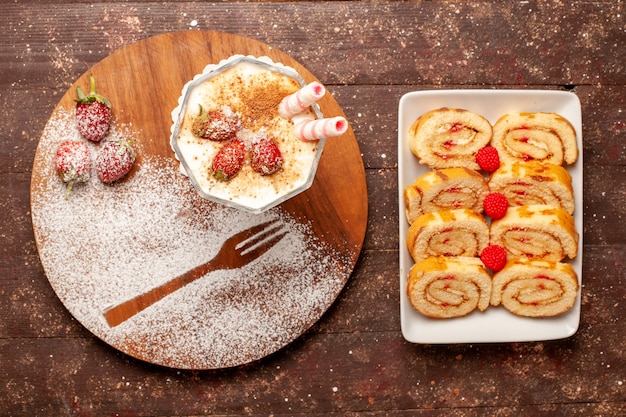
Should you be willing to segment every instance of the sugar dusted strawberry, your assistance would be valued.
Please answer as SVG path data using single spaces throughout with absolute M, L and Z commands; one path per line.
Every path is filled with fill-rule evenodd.
M 506 196 L 498 192 L 494 192 L 486 195 L 483 201 L 483 209 L 486 215 L 487 215 L 493 219 L 496 220 L 503 218 L 506 214 L 509 205 Z
M 246 147 L 243 141 L 236 139 L 229 142 L 221 148 L 215 156 L 212 162 L 212 166 L 213 176 L 220 181 L 228 181 L 238 174 L 242 167 L 246 156 Z
M 267 137 L 261 136 L 253 140 L 251 146 L 251 165 L 253 170 L 263 175 L 270 175 L 281 169 L 283 164 L 283 157 L 275 141 Z
M 128 141 L 121 139 L 110 140 L 103 144 L 96 158 L 96 169 L 99 180 L 105 183 L 111 183 L 120 179 L 127 175 L 134 163 L 136 158 L 136 153 L 132 145 L 133 141 Z
M 194 120 L 192 126 L 192 130 L 195 135 L 201 138 L 216 141 L 225 141 L 235 139 L 242 126 L 238 115 L 234 112 L 228 106 L 224 106 L 221 110 L 212 110 L 207 112 L 201 105 L 199 113 Z
M 91 158 L 89 148 L 84 142 L 74 141 L 64 141 L 58 147 L 55 154 L 55 168 L 63 182 L 67 184 L 66 198 L 68 199 L 74 184 L 87 182 L 90 178 L 91 174 Z
M 507 257 L 506 250 L 502 247 L 498 245 L 489 245 L 480 253 L 480 258 L 484 265 L 489 269 L 494 272 L 500 271 L 506 264 Z
M 111 103 L 107 98 L 97 93 L 95 87 L 95 80 L 93 76 L 90 76 L 90 90 L 87 96 L 80 87 L 77 87 L 76 112 L 76 117 L 78 129 L 81 135 L 87 139 L 96 142 L 100 141 L 108 134 L 112 119 Z
M 478 151 L 476 155 L 476 161 L 482 170 L 489 172 L 493 172 L 497 170 L 500 166 L 500 161 L 497 149 L 492 146 L 485 146 Z

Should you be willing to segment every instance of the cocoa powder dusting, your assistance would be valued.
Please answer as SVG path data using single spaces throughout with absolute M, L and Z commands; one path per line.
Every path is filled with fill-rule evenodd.
M 246 110 L 242 111 L 248 118 L 249 128 L 253 130 L 258 129 L 266 124 L 266 122 L 278 116 L 278 106 L 283 98 L 297 91 L 299 87 L 295 81 L 289 87 L 285 85 L 285 80 L 277 81 L 274 76 L 266 76 L 262 79 L 258 79 L 253 82 L 249 89 L 241 91 L 241 98 Z

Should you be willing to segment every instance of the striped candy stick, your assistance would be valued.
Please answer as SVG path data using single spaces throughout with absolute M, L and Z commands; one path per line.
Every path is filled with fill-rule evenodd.
M 290 118 L 300 113 L 323 97 L 326 91 L 324 86 L 318 82 L 311 82 L 296 92 L 283 98 L 278 108 L 279 115 L 284 118 Z
M 324 138 L 339 136 L 344 133 L 345 133 L 348 127 L 348 121 L 344 118 L 339 116 L 337 117 L 318 119 L 306 119 L 296 122 L 294 126 L 296 136 L 303 140 L 318 140 Z

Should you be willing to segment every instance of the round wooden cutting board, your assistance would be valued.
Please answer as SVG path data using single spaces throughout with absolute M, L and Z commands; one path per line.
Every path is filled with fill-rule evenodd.
M 125 353 L 145 361 L 175 368 L 212 369 L 241 365 L 269 355 L 298 337 L 322 316 L 342 290 L 360 254 L 367 225 L 367 193 L 364 168 L 358 144 L 351 127 L 344 135 L 327 140 L 315 179 L 310 189 L 261 215 L 248 214 L 201 199 L 181 172 L 170 146 L 171 112 L 176 106 L 184 84 L 209 65 L 238 54 L 266 57 L 296 69 L 308 83 L 317 79 L 300 64 L 282 52 L 260 42 L 231 34 L 203 31 L 190 31 L 160 35 L 136 42 L 110 55 L 81 76 L 60 100 L 44 130 L 34 160 L 31 185 L 31 206 L 35 236 L 43 268 L 54 290 L 71 314 L 96 336 Z M 102 185 L 93 173 L 89 183 L 76 185 L 66 200 L 64 185 L 54 171 L 54 153 L 59 143 L 66 139 L 80 140 L 73 117 L 76 86 L 88 89 L 90 73 L 95 77 L 97 90 L 113 103 L 114 123 L 110 136 L 133 136 L 138 154 L 136 164 L 127 178 L 112 185 Z M 228 237 L 253 225 L 277 219 L 286 226 L 287 236 L 264 256 L 242 268 L 212 272 L 119 325 L 109 326 L 102 314 L 110 306 L 140 294 L 210 259 Z M 346 116 L 329 92 L 318 104 L 325 117 Z M 101 144 L 88 143 L 94 159 Z

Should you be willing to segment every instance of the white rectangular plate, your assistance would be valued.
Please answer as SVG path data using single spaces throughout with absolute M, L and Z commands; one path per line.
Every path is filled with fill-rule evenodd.
M 556 112 L 570 121 L 576 131 L 579 154 L 576 164 L 566 167 L 572 176 L 575 199 L 574 221 L 580 237 L 577 257 L 570 261 L 578 276 L 580 284 L 582 280 L 582 243 L 583 219 L 582 197 L 583 193 L 582 120 L 580 101 L 575 94 L 561 91 L 531 90 L 432 90 L 406 93 L 399 102 L 398 146 L 400 265 L 400 301 L 402 333 L 406 340 L 415 343 L 441 344 L 448 343 L 472 343 L 517 342 L 559 339 L 573 335 L 578 329 L 580 317 L 580 291 L 574 306 L 566 313 L 550 318 L 525 318 L 514 315 L 501 306 L 488 308 L 484 313 L 477 310 L 464 317 L 448 319 L 432 319 L 422 315 L 413 309 L 409 301 L 406 290 L 408 274 L 413 262 L 405 243 L 409 225 L 406 219 L 403 193 L 404 187 L 414 182 L 416 178 L 428 172 L 430 168 L 420 164 L 409 148 L 408 132 L 411 125 L 421 114 L 440 107 L 463 108 L 482 115 L 493 124 L 500 116 L 510 112 Z

